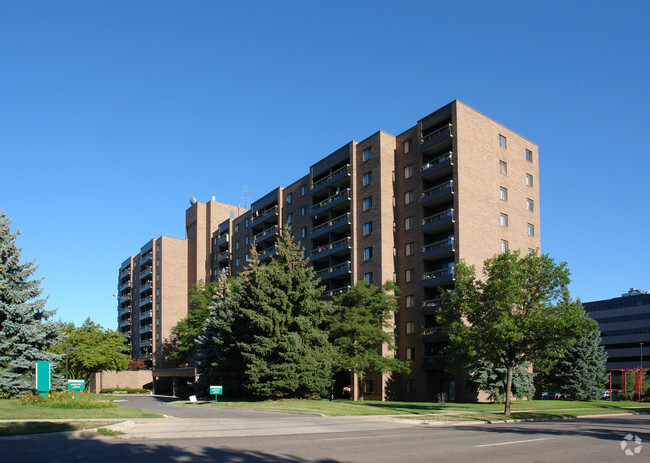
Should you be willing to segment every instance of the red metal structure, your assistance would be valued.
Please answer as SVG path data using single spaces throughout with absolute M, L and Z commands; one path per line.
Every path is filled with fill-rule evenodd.
M 610 370 L 610 380 L 609 397 L 611 401 L 613 397 L 612 382 L 613 372 L 621 372 L 622 378 L 622 389 L 623 393 L 627 393 L 626 384 L 626 372 L 635 372 L 635 394 L 640 402 L 643 391 L 642 390 L 642 386 L 643 372 L 650 371 L 650 368 L 637 368 L 635 369 L 616 369 Z

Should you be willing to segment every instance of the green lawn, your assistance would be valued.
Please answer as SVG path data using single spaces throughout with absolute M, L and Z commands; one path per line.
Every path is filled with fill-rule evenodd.
M 52 408 L 34 405 L 22 405 L 18 399 L 0 399 L 0 419 L 5 420 L 56 419 L 67 419 L 71 420 L 82 419 L 107 419 L 130 418 L 162 418 L 162 415 L 142 410 L 123 407 L 102 408 L 92 409 L 74 409 Z M 105 395 L 101 400 L 106 400 Z
M 503 419 L 503 404 L 449 403 L 443 404 L 424 402 L 388 402 L 373 401 L 355 402 L 347 400 L 288 400 L 266 401 L 233 401 L 219 400 L 217 407 L 319 413 L 330 416 L 393 415 L 435 415 L 426 418 L 440 420 L 456 416 L 460 419 L 466 419 L 480 413 L 486 420 L 488 416 L 499 416 Z M 529 401 L 513 402 L 511 408 L 513 414 L 520 412 L 529 412 L 525 415 L 512 416 L 520 418 L 537 418 L 563 416 L 573 416 L 614 413 L 650 412 L 650 404 L 634 402 L 615 401 L 611 402 L 602 400 L 589 402 L 554 400 Z M 204 401 L 196 403 L 197 406 L 215 406 L 214 401 Z M 644 407 L 639 409 L 633 407 Z
M 54 422 L 42 422 L 0 422 L 0 436 L 10 436 L 47 433 L 76 431 L 79 430 L 96 428 L 101 426 L 105 426 L 116 423 L 113 421 L 76 421 Z

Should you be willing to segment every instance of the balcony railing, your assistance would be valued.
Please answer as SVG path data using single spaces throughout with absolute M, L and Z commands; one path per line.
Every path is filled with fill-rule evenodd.
M 421 166 L 420 170 L 423 171 L 446 161 L 451 160 L 452 156 L 452 152 L 450 151 L 429 161 Z
M 325 177 L 319 180 L 314 183 L 313 184 L 311 188 L 312 190 L 325 183 L 337 176 L 345 172 L 349 172 L 349 164 L 348 164 L 343 167 L 337 170 Z
M 153 339 L 149 338 L 145 340 L 140 340 L 139 345 L 141 348 L 151 346 L 152 344 L 152 340 Z M 143 355 L 151 355 L 147 353 L 146 353 Z
M 278 213 L 278 206 L 276 205 L 268 209 L 262 210 L 257 212 L 251 216 L 251 221 L 254 223 L 267 217 Z
M 326 245 L 320 246 L 314 249 L 310 252 L 310 255 L 314 255 L 322 253 L 341 246 L 346 245 L 349 243 L 349 238 L 347 237 L 340 240 L 331 243 Z
M 342 287 L 333 289 L 329 291 L 327 291 L 323 293 L 323 297 L 334 297 L 338 296 L 347 292 L 351 289 L 350 285 Z
M 148 311 L 141 312 L 139 318 L 141 320 L 152 317 L 153 313 L 153 311 L 151 310 L 146 310 Z
M 453 180 L 449 180 L 449 181 L 443 183 L 435 186 L 427 190 L 426 190 L 422 193 L 422 197 L 425 197 L 438 192 L 442 191 L 446 189 L 453 188 Z
M 349 218 L 350 212 L 343 214 L 333 219 L 328 222 L 324 223 L 312 228 L 311 231 L 312 234 L 319 232 L 319 231 L 329 227 L 333 226 L 338 223 L 346 221 L 349 221 Z
M 335 265 L 315 272 L 315 276 L 320 277 L 340 270 L 344 270 L 345 268 L 350 266 L 350 261 L 348 261 L 341 264 Z
M 128 319 L 123 320 L 119 322 L 119 327 L 122 328 L 126 326 L 129 326 L 131 322 L 131 320 L 127 318 Z
M 140 274 L 139 275 L 140 279 L 144 278 L 145 277 L 149 274 L 151 273 L 152 269 L 151 265 L 141 270 Z
M 151 260 L 152 260 L 153 254 L 152 252 L 149 252 L 143 256 L 142 257 L 140 261 L 140 265 L 141 265 Z
M 421 143 L 424 143 L 438 136 L 442 133 L 447 130 L 450 130 L 451 126 L 451 124 L 447 124 L 421 138 Z
M 431 327 L 423 328 L 421 334 L 423 336 L 441 335 L 445 333 L 446 327 L 442 327 L 440 326 L 438 327 Z
M 253 241 L 256 242 L 261 238 L 265 236 L 265 235 L 269 235 L 274 234 L 278 232 L 278 227 L 279 226 L 275 225 L 253 236 Z
M 422 222 L 422 225 L 426 225 L 434 222 L 442 220 L 449 217 L 453 220 L 454 218 L 454 210 L 455 209 L 451 208 L 447 210 L 424 218 Z
M 442 299 L 441 298 L 437 298 L 435 299 L 431 299 L 423 301 L 422 306 L 423 309 L 432 309 L 436 308 L 441 307 L 442 303 Z
M 123 290 L 131 287 L 131 283 L 130 280 L 129 280 L 119 286 L 118 290 L 121 292 Z
M 427 245 L 422 248 L 422 253 L 425 253 L 434 250 L 442 248 L 447 246 L 451 246 L 453 250 L 454 246 L 454 238 L 452 235 L 451 237 L 432 243 Z
M 139 306 L 143 306 L 152 303 L 152 297 L 151 295 L 145 298 L 140 300 L 139 305 Z
M 424 273 L 422 277 L 422 280 L 427 280 L 434 279 L 445 276 L 450 275 L 454 275 L 454 267 L 448 267 L 450 268 L 446 268 Z
M 119 278 L 122 278 L 130 274 L 131 270 L 131 268 L 129 267 L 126 268 L 120 271 L 119 276 Z
M 150 322 L 149 324 L 143 325 L 141 325 L 139 330 L 140 334 L 143 334 L 148 333 L 152 331 L 152 326 L 153 326 Z
M 262 260 L 269 258 L 276 253 L 277 249 L 275 245 L 271 247 L 261 251 L 259 259 Z
M 348 195 L 349 195 L 349 188 L 346 188 L 346 189 L 334 195 L 329 197 L 317 204 L 311 207 L 311 211 L 314 211 Z

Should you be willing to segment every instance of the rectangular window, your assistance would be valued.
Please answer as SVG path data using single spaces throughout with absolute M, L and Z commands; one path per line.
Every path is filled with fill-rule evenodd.
M 364 211 L 368 211 L 372 206 L 372 198 L 371 196 L 364 199 L 363 208 Z
M 364 380 L 364 393 L 373 393 L 374 391 L 374 381 L 372 380 Z
M 534 236 L 535 234 L 534 225 L 529 223 L 528 225 L 527 223 L 527 234 L 530 236 Z
M 533 178 L 531 174 L 526 174 L 526 185 L 530 187 L 533 187 Z
M 291 224 L 292 222 L 292 213 L 289 213 L 287 216 L 287 224 Z
M 409 256 L 413 255 L 413 253 L 414 243 L 412 242 L 410 243 L 406 243 L 405 246 L 405 256 Z
M 405 217 L 404 228 L 406 230 L 411 230 L 413 227 L 413 217 L 407 217 L 406 219 Z
M 301 188 L 301 196 L 305 196 L 306 192 L 306 185 L 302 185 Z
M 372 155 L 372 150 L 371 148 L 367 148 L 363 150 L 363 161 L 367 161 L 367 160 L 371 159 Z
M 239 224 L 236 224 L 235 227 L 235 232 L 239 232 Z
M 502 135 L 499 135 L 499 147 L 506 149 L 506 137 Z
M 287 204 L 291 204 L 293 201 L 293 193 L 289 193 L 287 196 Z
M 367 272 L 366 274 L 365 272 L 364 279 L 370 284 L 374 283 L 373 282 L 373 273 L 371 272 Z
M 409 191 L 405 193 L 404 197 L 404 201 L 405 205 L 407 205 L 413 202 L 413 195 L 414 197 L 413 191 Z
M 411 165 L 404 167 L 404 179 L 407 179 L 412 177 L 413 175 L 413 166 Z
M 235 265 L 238 266 L 240 265 L 240 261 L 238 256 L 235 260 Z
M 235 243 L 235 248 L 237 251 L 240 247 L 240 243 L 238 239 Z
M 414 295 L 408 295 L 406 296 L 405 297 L 405 307 L 408 308 L 413 308 L 414 306 L 414 299 L 415 301 Z
M 507 201 L 508 199 L 508 191 L 506 188 L 502 187 L 500 187 L 500 199 L 504 201 Z
M 306 227 L 302 227 L 301 230 L 301 237 L 304 238 L 306 237 Z
M 413 347 L 409 347 L 405 349 L 405 360 L 410 361 L 414 359 L 414 349 Z
M 248 262 L 249 260 L 250 255 L 247 253 L 245 256 L 245 262 Z
M 302 254 L 302 258 L 305 259 L 306 259 L 308 254 L 307 255 L 307 250 L 305 249 L 303 249 Z
M 507 163 L 504 161 L 499 161 L 500 174 L 507 175 Z
M 301 215 L 303 218 L 306 214 L 306 206 L 302 206 L 301 209 Z
M 507 240 L 501 240 L 501 252 L 505 252 L 509 250 L 509 244 Z
M 508 227 L 508 215 L 503 213 L 501 213 L 500 218 L 500 222 L 501 226 L 506 227 Z
M 372 222 L 366 222 L 364 225 L 364 236 L 370 235 L 372 232 Z
M 248 217 L 245 221 L 245 227 L 248 228 L 249 226 L 249 221 Z
M 363 186 L 366 186 L 370 184 L 372 180 L 372 173 L 370 172 L 366 173 L 365 173 L 363 177 Z
M 414 334 L 415 332 L 415 322 L 413 321 L 409 321 L 405 323 L 405 333 L 408 334 Z
M 250 238 L 249 236 L 245 236 L 245 244 L 248 245 L 250 241 L 249 242 Z
M 406 380 L 405 386 L 406 388 L 406 392 L 409 393 L 413 392 L 414 390 L 414 381 L 412 380 Z
M 373 258 L 373 252 L 372 247 L 368 247 L 364 249 L 364 260 L 367 261 Z
M 533 154 L 531 150 L 526 149 L 525 152 L 526 157 L 526 161 L 531 162 L 533 161 Z
M 407 140 L 403 143 L 403 150 L 404 154 L 408 154 L 410 152 L 411 144 L 411 139 Z
M 534 211 L 534 201 L 532 199 L 528 198 L 527 199 L 527 210 L 532 211 Z
M 414 273 L 414 269 L 407 269 L 405 272 L 405 282 L 408 283 L 412 282 L 413 281 Z

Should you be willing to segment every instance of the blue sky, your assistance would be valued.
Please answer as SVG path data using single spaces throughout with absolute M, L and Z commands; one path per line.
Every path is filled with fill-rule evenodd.
M 239 205 L 246 185 L 253 200 L 308 173 L 308 166 L 353 139 L 360 141 L 380 129 L 396 135 L 439 107 L 457 98 L 540 145 L 541 231 L 542 251 L 570 265 L 573 295 L 587 301 L 616 297 L 631 287 L 650 289 L 648 215 L 650 72 L 650 5 L 647 1 L 605 2 L 362 1 L 320 2 L 288 1 L 177 1 L 42 1 L 0 2 L 0 203 L 22 233 L 18 241 L 25 259 L 37 259 L 49 308 L 58 308 L 58 317 L 80 324 L 87 316 L 109 328 L 117 329 L 115 292 L 119 264 L 152 238 L 164 235 L 184 238 L 184 214 L 191 196 Z

